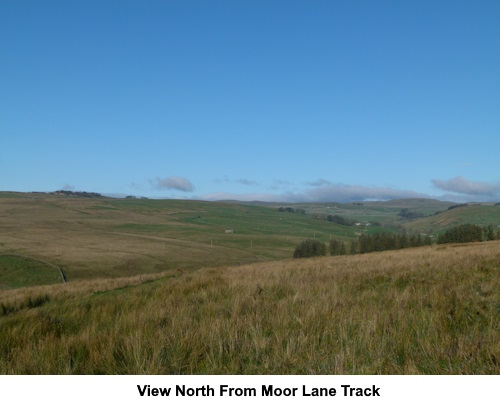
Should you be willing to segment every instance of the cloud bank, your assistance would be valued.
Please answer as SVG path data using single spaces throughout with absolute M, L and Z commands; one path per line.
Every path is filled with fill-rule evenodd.
M 153 188 L 160 190 L 177 190 L 185 192 L 190 192 L 194 191 L 194 186 L 188 179 L 181 177 L 175 176 L 171 176 L 163 179 L 157 177 L 153 184 Z
M 430 198 L 429 195 L 420 193 L 410 190 L 401 190 L 388 187 L 382 187 L 338 184 L 332 184 L 307 190 L 300 195 L 303 201 L 311 202 L 315 201 L 322 202 L 346 202 L 372 200 L 385 200 L 409 198 Z
M 305 187 L 303 189 L 291 188 L 292 183 L 282 180 L 273 180 L 272 186 L 267 188 L 270 192 L 237 193 L 222 191 L 205 194 L 193 197 L 197 199 L 213 201 L 218 200 L 257 201 L 282 203 L 337 202 L 342 203 L 360 201 L 380 201 L 397 199 L 420 198 L 432 198 L 449 201 L 460 202 L 488 202 L 500 200 L 500 182 L 494 183 L 471 181 L 459 176 L 446 180 L 433 179 L 432 183 L 437 189 L 446 192 L 439 196 L 403 189 L 385 186 L 370 186 L 336 183 L 321 178 L 316 180 L 302 183 Z M 153 181 L 149 181 L 156 190 L 176 190 L 184 192 L 193 192 L 195 187 L 188 179 L 177 176 L 172 176 L 165 178 L 157 178 Z M 235 183 L 251 186 L 259 185 L 258 182 L 244 178 L 234 179 L 225 176 L 213 181 L 217 183 Z
M 281 195 L 266 193 L 244 193 L 240 194 L 227 192 L 216 192 L 199 196 L 199 199 L 203 200 L 212 201 L 230 200 L 237 201 L 245 201 L 250 202 L 250 201 L 273 202 L 287 202 L 287 200 Z
M 252 193 L 240 194 L 221 192 L 208 194 L 200 196 L 201 199 L 212 200 L 262 201 L 269 202 L 345 202 L 375 200 L 385 200 L 409 198 L 432 198 L 431 196 L 409 190 L 400 190 L 388 187 L 371 187 L 355 185 L 332 184 L 322 180 L 316 184 L 331 184 L 325 186 L 312 188 L 298 192 L 291 192 L 278 194 L 262 193 Z
M 444 191 L 471 196 L 476 196 L 482 198 L 500 198 L 500 182 L 494 183 L 471 181 L 459 176 L 458 176 L 448 180 L 443 180 L 433 179 L 432 182 L 435 187 Z

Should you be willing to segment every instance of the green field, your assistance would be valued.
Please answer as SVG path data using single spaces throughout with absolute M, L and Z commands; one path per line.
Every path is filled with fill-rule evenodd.
M 58 283 L 62 282 L 61 276 L 57 267 L 54 267 L 42 262 L 28 258 L 11 255 L 2 255 L 0 258 L 0 289 L 7 289 Z

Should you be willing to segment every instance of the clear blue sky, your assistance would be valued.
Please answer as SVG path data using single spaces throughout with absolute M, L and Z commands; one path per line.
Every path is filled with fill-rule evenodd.
M 500 201 L 500 1 L 490 1 L 272 1 L 50 1 L 1 0 L 0 5 L 0 190 L 29 191 L 51 191 L 64 188 L 109 194 L 175 198 L 228 198 L 291 201 L 342 201 L 423 196 L 462 201 Z

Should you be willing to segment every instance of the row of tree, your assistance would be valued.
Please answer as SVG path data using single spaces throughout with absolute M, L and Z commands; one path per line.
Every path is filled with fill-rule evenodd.
M 98 193 L 92 192 L 80 191 L 62 190 L 58 190 L 52 193 L 53 194 L 60 195 L 62 194 L 68 196 L 91 198 L 102 197 L 102 195 Z
M 286 207 L 279 207 L 278 210 L 280 212 L 286 212 L 302 214 L 306 214 L 306 213 L 305 209 L 298 208 Z
M 375 233 L 377 234 L 369 235 L 364 234 L 360 236 L 358 240 L 352 240 L 349 245 L 342 241 L 334 239 L 330 240 L 328 252 L 333 256 L 374 252 L 422 246 L 433 244 L 430 236 L 413 235 L 409 237 L 405 234 Z M 294 258 L 301 258 L 319 256 L 323 256 L 327 254 L 327 246 L 322 242 L 315 239 L 307 239 L 299 244 L 296 248 L 293 255 Z
M 323 220 L 330 222 L 336 223 L 340 225 L 347 226 L 351 226 L 355 225 L 358 221 L 351 219 L 345 218 L 341 216 L 337 215 L 314 214 L 313 217 L 314 219 Z
M 398 214 L 400 217 L 408 220 L 412 220 L 424 217 L 424 214 L 420 212 L 414 211 L 410 211 L 410 210 L 406 208 L 402 208 Z
M 299 244 L 294 251 L 293 258 L 303 258 L 319 256 L 325 256 L 327 251 L 326 249 L 326 245 L 322 242 L 318 240 L 314 239 L 306 239 Z
M 500 240 L 500 228 L 495 233 L 495 228 L 491 224 L 485 227 L 469 224 L 463 224 L 447 230 L 444 234 L 439 235 L 437 243 L 439 244 L 450 243 L 463 243 L 487 241 L 496 240 Z
M 431 245 L 433 241 L 429 235 L 413 235 L 409 236 L 405 233 L 398 234 L 382 233 L 377 233 L 371 235 L 363 234 L 356 240 L 352 240 L 349 245 L 342 241 L 334 239 L 330 241 L 328 252 L 333 256 L 384 251 Z M 500 240 L 500 228 L 496 232 L 493 225 L 483 227 L 475 225 L 466 224 L 455 227 L 447 231 L 439 236 L 437 243 L 464 243 L 489 240 Z M 299 243 L 294 252 L 293 258 L 301 258 L 317 256 L 323 256 L 327 254 L 327 246 L 322 242 L 315 239 L 308 239 Z
M 362 234 L 357 242 L 357 249 L 351 248 L 352 253 L 366 253 L 390 250 L 402 249 L 410 247 L 418 247 L 432 244 L 432 240 L 429 235 L 423 237 L 419 234 L 409 236 L 405 233 L 400 234 L 376 233 L 377 234 L 370 235 Z
M 380 251 L 401 249 L 411 247 L 416 247 L 429 245 L 433 244 L 431 238 L 427 235 L 423 237 L 420 235 L 415 235 L 409 236 L 406 234 L 377 233 L 372 235 L 362 234 L 358 240 L 351 241 L 349 248 L 349 250 L 343 241 L 333 240 L 330 241 L 330 255 L 339 255 L 365 253 L 376 252 Z

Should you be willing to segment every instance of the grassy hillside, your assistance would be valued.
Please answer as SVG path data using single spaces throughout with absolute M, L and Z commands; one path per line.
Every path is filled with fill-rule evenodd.
M 423 233 L 436 237 L 440 233 L 455 226 L 468 223 L 483 226 L 492 225 L 500 226 L 500 206 L 492 203 L 470 204 L 450 209 L 458 204 L 454 203 L 425 199 L 405 199 L 399 200 L 343 204 L 300 204 L 296 206 L 304 208 L 310 213 L 317 213 L 342 216 L 346 218 L 358 220 L 364 222 L 379 222 L 383 226 L 381 230 L 393 231 L 397 229 L 406 231 L 411 234 Z M 401 210 L 405 208 L 412 212 L 423 214 L 423 218 L 408 220 L 398 215 Z M 379 232 L 381 228 L 373 228 L 359 227 L 362 232 L 374 233 Z
M 0 373 L 77 374 L 235 373 L 280 374 L 500 374 L 500 241 L 476 244 L 436 246 L 354 256 L 282 261 L 181 272 L 172 271 L 150 276 L 147 282 L 139 277 L 126 279 L 94 280 L 20 290 L 4 291 L 0 299 Z
M 0 193 L 0 254 L 14 254 L 44 261 L 55 266 L 63 266 L 69 281 L 99 277 L 121 277 L 177 269 L 195 269 L 200 267 L 261 262 L 291 257 L 294 247 L 305 238 L 316 238 L 327 242 L 330 236 L 343 239 L 355 237 L 356 229 L 327 222 L 315 220 L 309 215 L 281 212 L 275 207 L 193 201 L 132 199 L 91 198 L 71 197 L 59 195 L 10 193 Z
M 405 228 L 414 232 L 420 232 L 437 234 L 452 227 L 468 223 L 482 226 L 486 226 L 492 224 L 497 228 L 500 224 L 500 205 L 484 204 L 478 205 L 468 205 L 462 206 L 441 212 L 439 214 L 419 219 L 405 223 Z
M 191 270 L 209 266 L 249 264 L 290 258 L 295 247 L 305 238 L 315 238 L 327 243 L 331 238 L 350 240 L 364 233 L 393 232 L 405 229 L 412 233 L 429 233 L 434 235 L 454 225 L 467 222 L 477 224 L 500 223 L 500 206 L 487 205 L 463 207 L 447 210 L 451 203 L 433 200 L 417 199 L 344 204 L 330 203 L 282 205 L 305 210 L 306 214 L 279 211 L 280 204 L 244 204 L 232 202 L 213 202 L 168 200 L 92 198 L 36 193 L 16 193 L 0 192 L 0 256 L 15 256 L 26 263 L 26 271 L 9 259 L 0 267 L 0 289 L 47 283 L 60 283 L 60 278 L 50 269 L 63 267 L 68 281 L 99 278 L 121 277 L 175 270 Z M 313 218 L 317 215 L 337 215 L 347 219 L 361 221 L 361 226 L 346 226 Z M 403 219 L 397 215 L 404 208 L 430 216 L 410 221 Z M 48 267 L 35 276 L 33 268 Z M 437 211 L 444 211 L 437 215 L 432 215 Z
M 404 199 L 402 200 L 380 201 L 371 201 L 360 203 L 335 203 L 297 204 L 297 207 L 305 208 L 310 213 L 316 213 L 334 215 L 339 215 L 346 218 L 358 220 L 364 222 L 378 222 L 387 227 L 393 227 L 402 221 L 398 214 L 404 208 L 422 213 L 427 216 L 446 209 L 454 204 L 454 203 L 428 199 Z

